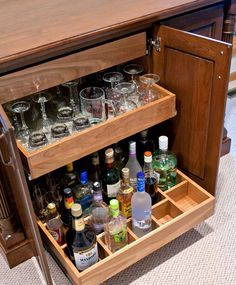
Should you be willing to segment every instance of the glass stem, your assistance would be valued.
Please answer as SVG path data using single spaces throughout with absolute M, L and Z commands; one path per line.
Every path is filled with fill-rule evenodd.
M 46 121 L 47 120 L 47 116 L 45 108 L 45 103 L 44 102 L 40 102 L 41 107 L 42 117 L 43 121 Z
M 24 115 L 23 113 L 20 113 L 21 122 L 22 124 L 22 128 L 23 130 L 27 130 L 28 129 L 28 125 L 27 127 L 25 120 Z

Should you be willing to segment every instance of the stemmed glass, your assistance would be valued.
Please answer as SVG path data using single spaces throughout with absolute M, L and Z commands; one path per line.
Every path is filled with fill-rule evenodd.
M 124 69 L 123 69 L 125 73 L 131 76 L 131 82 L 135 84 L 137 89 L 138 85 L 138 81 L 136 80 L 136 76 L 142 73 L 143 71 L 143 67 L 141 65 L 133 63 L 134 64 L 130 64 L 124 67 Z
M 157 83 L 160 79 L 159 75 L 155 74 L 145 74 L 139 77 L 139 78 L 141 82 L 145 85 L 146 85 L 146 89 L 143 96 L 142 101 L 145 104 L 153 101 L 157 99 L 158 99 L 158 94 L 152 89 L 152 85 L 155 83 Z
M 50 126 L 52 125 L 53 121 L 47 116 L 45 107 L 45 103 L 51 100 L 52 99 L 52 95 L 50 93 L 42 91 L 42 92 L 37 93 L 33 95 L 32 100 L 37 103 L 40 104 L 41 114 L 42 118 L 41 119 L 41 123 L 42 131 L 47 134 L 50 132 Z
M 80 113 L 79 99 L 78 88 L 78 82 L 74 81 L 70 81 L 62 84 L 60 84 L 64 87 L 68 88 L 69 92 L 70 104 L 73 111 L 73 116 L 74 116 L 79 113 Z
M 30 109 L 30 103 L 27 101 L 17 101 L 11 105 L 11 109 L 14 114 L 20 114 L 21 124 L 21 126 L 18 130 L 17 134 L 18 138 L 24 142 L 26 141 L 29 135 L 29 129 L 25 121 L 24 113 Z
M 103 75 L 103 80 L 106 82 L 110 83 L 110 89 L 113 90 L 114 90 L 115 87 L 117 83 L 118 83 L 124 79 L 124 75 L 123 77 L 122 73 L 118 72 L 108 72 Z
M 117 84 L 114 90 L 119 96 L 120 94 L 120 100 L 122 103 L 120 107 L 120 113 L 123 113 L 130 110 L 137 108 L 137 104 L 129 98 L 132 93 L 136 92 L 136 85 L 130 82 L 123 82 Z

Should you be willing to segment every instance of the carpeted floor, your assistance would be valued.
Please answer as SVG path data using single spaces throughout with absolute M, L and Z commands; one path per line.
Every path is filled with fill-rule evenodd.
M 220 285 L 224 284 L 231 285 L 236 285 L 236 260 L 235 256 L 236 248 L 236 198 L 235 191 L 236 179 L 235 175 L 236 171 L 236 97 L 232 97 L 227 100 L 227 108 L 225 122 L 229 135 L 232 139 L 231 153 L 221 158 L 218 178 L 215 215 L 210 218 L 185 234 L 170 243 L 102 284 L 104 285 L 126 285 L 130 284 L 161 285 L 187 285 L 191 284 L 196 285 L 209 285 L 213 284 Z M 10 270 L 0 255 L 0 285 L 10 285 L 14 284 L 21 285 L 39 285 L 44 284 L 42 277 L 35 258 L 34 258 Z M 47 255 L 52 274 L 55 285 L 69 285 L 70 283 L 50 255 Z

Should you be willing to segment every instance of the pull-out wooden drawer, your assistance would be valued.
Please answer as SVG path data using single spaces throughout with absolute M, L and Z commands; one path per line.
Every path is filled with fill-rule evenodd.
M 57 261 L 74 284 L 96 285 L 116 274 L 176 238 L 213 214 L 214 210 L 214 197 L 178 170 L 178 184 L 172 188 L 165 192 L 159 191 L 162 197 L 162 201 L 152 206 L 152 218 L 153 230 L 142 238 L 138 238 L 132 231 L 132 223 L 131 218 L 128 223 L 128 228 L 129 244 L 122 249 L 112 254 L 104 243 L 104 232 L 97 236 L 100 258 L 98 262 L 84 271 L 79 272 L 66 254 L 67 248 L 66 244 L 59 246 L 42 223 L 38 222 L 42 235 L 44 241 Z
M 20 149 L 24 166 L 29 172 L 32 179 L 36 178 L 65 165 L 70 162 L 77 160 L 91 153 L 109 145 L 136 133 L 166 120 L 176 115 L 175 102 L 175 95 L 163 88 L 157 85 L 153 86 L 157 91 L 160 98 L 153 102 L 123 114 L 92 127 L 86 129 L 59 140 L 34 151 L 28 151 L 17 141 L 18 148 Z

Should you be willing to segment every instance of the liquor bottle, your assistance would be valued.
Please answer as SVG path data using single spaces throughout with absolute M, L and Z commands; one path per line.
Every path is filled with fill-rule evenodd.
M 66 236 L 66 241 L 69 253 L 70 258 L 75 264 L 78 270 L 82 271 L 94 264 L 98 261 L 98 249 L 97 244 L 96 235 L 92 228 L 84 223 L 82 209 L 80 204 L 74 204 L 71 209 L 73 219 L 72 224 L 72 228 L 67 231 Z
M 159 151 L 158 151 L 154 153 L 152 165 L 155 172 L 159 173 L 160 177 L 159 178 L 158 187 L 162 190 L 164 191 L 172 187 L 176 184 L 176 177 L 177 163 L 177 159 L 175 155 L 171 152 L 168 149 L 168 137 L 166 136 L 160 136 L 159 139 Z
M 91 178 L 90 178 L 92 182 L 100 182 L 101 184 L 102 180 L 102 173 L 100 163 L 99 156 L 98 152 L 94 152 L 91 156 L 91 165 L 92 163 L 91 172 Z
M 152 229 L 151 215 L 152 211 L 151 206 L 152 208 L 152 203 L 150 195 L 146 192 L 145 191 L 145 177 L 143 172 L 138 172 L 137 175 L 137 192 L 134 193 L 131 201 L 132 211 L 132 231 L 139 237 L 141 237 L 150 232 Z
M 63 224 L 60 215 L 57 210 L 55 203 L 49 203 L 47 207 L 49 211 L 49 213 L 47 219 L 46 225 L 50 233 L 60 246 L 61 245 L 62 245 L 64 241 L 63 230 L 62 225 L 63 227 Z
M 74 204 L 74 200 L 72 190 L 70 188 L 66 188 L 63 190 L 64 202 L 64 209 L 61 215 L 61 219 L 62 219 L 64 225 L 69 228 L 72 226 L 72 218 L 71 209 Z
M 124 153 L 121 147 L 120 146 L 116 146 L 114 149 L 114 160 L 115 158 L 114 164 L 114 168 L 116 168 L 121 178 L 122 174 L 121 171 L 125 166 L 125 158 Z
M 112 148 L 108 148 L 105 152 L 105 172 L 103 176 L 104 196 L 104 198 L 105 202 L 109 203 L 110 200 L 114 198 L 116 198 L 116 196 L 120 188 L 120 179 L 118 171 L 114 167 L 113 162 L 114 164 L 114 152 Z
M 137 173 L 141 171 L 142 171 L 142 169 L 137 159 L 136 154 L 136 142 L 134 141 L 130 141 L 129 144 L 129 157 L 128 161 L 126 165 L 127 169 L 128 167 L 130 171 L 130 185 L 136 189 L 137 183 Z
M 117 200 L 119 201 L 120 209 L 121 213 L 127 218 L 131 217 L 132 212 L 131 209 L 131 200 L 133 193 L 134 190 L 132 186 L 130 186 L 130 184 L 129 169 L 126 167 L 122 169 L 122 176 L 121 187 L 117 195 Z
M 74 189 L 74 195 L 75 203 L 80 203 L 83 211 L 91 205 L 92 201 L 92 185 L 88 179 L 87 171 L 82 171 L 80 174 L 80 182 Z
M 128 244 L 127 227 L 127 221 L 126 217 L 121 214 L 119 210 L 119 203 L 117 199 L 112 199 L 110 202 L 109 206 L 110 212 L 110 218 L 108 222 L 104 224 L 105 238 L 105 242 L 111 252 L 114 252 L 122 248 L 126 245 Z
M 147 151 L 149 151 L 153 153 L 155 149 L 155 145 L 153 141 L 154 140 L 149 139 L 148 133 L 149 135 L 149 130 L 147 129 L 142 131 L 139 134 L 139 138 L 137 142 L 137 158 L 141 166 L 145 165 L 144 164 L 144 153 Z
M 154 171 L 152 165 L 152 154 L 150 151 L 146 151 L 144 154 L 144 165 L 143 170 L 145 177 L 145 190 L 151 197 L 152 201 L 152 205 L 154 205 L 157 201 L 157 193 L 158 189 L 159 174 Z
M 108 205 L 103 201 L 102 188 L 100 182 L 94 182 L 93 185 L 93 201 L 89 208 L 87 208 L 84 212 L 84 217 L 90 215 L 90 223 L 92 227 L 96 234 L 97 234 L 101 233 L 104 229 L 104 223 L 108 222 L 109 212 Z
M 73 162 L 72 162 L 66 165 L 66 171 L 63 178 L 61 179 L 63 179 L 62 184 L 63 182 L 63 187 L 66 188 L 68 187 L 72 189 L 76 186 L 78 185 L 78 178 L 77 174 L 74 170 Z

